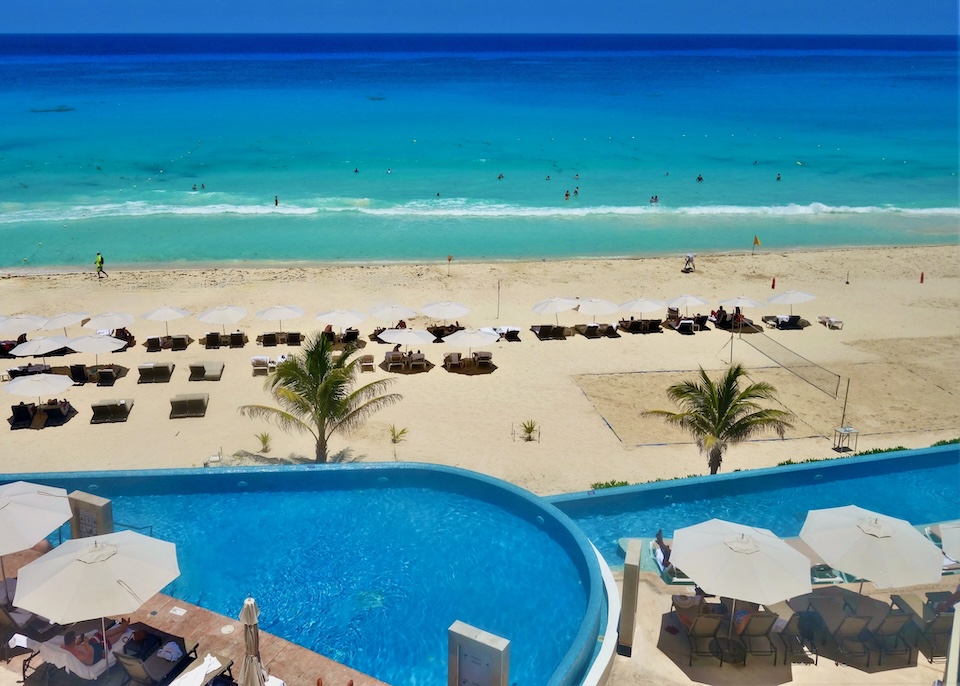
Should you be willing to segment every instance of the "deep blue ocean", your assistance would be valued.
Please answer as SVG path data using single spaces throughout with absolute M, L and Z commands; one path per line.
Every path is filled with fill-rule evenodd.
M 299 261 L 431 261 L 624 256 L 750 250 L 756 234 L 763 249 L 954 243 L 958 237 L 958 37 L 270 35 L 86 36 L 0 35 L 0 269 L 89 268 L 94 252 L 103 251 L 111 265 Z

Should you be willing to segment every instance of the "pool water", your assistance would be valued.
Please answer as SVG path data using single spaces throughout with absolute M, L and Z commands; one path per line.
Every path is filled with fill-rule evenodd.
M 769 529 L 781 537 L 798 536 L 809 510 L 852 505 L 908 520 L 916 525 L 960 519 L 960 450 L 956 445 L 924 451 L 902 451 L 897 457 L 851 458 L 794 466 L 620 488 L 547 498 L 575 521 L 611 566 L 622 566 L 624 557 L 617 540 L 623 537 L 652 538 L 660 528 L 669 539 L 676 529 L 716 518 Z
M 569 544 L 557 541 L 556 527 L 535 513 L 545 511 L 538 503 L 518 507 L 508 496 L 500 502 L 486 493 L 471 492 L 467 479 L 460 479 L 453 488 L 436 483 L 413 485 L 417 478 L 376 477 L 376 470 L 362 482 L 329 484 L 336 470 L 308 470 L 277 483 L 262 483 L 255 473 L 234 477 L 228 488 L 220 478 L 212 492 L 189 484 L 178 493 L 173 479 L 138 479 L 131 485 L 116 480 L 80 477 L 72 485 L 111 498 L 116 528 L 151 525 L 151 536 L 175 542 L 182 575 L 164 590 L 170 595 L 227 616 L 236 617 L 247 594 L 253 596 L 261 609 L 261 628 L 394 685 L 445 684 L 447 668 L 447 629 L 457 619 L 510 640 L 510 681 L 522 684 L 558 683 L 554 674 L 578 639 L 589 604 L 589 579 L 571 556 Z

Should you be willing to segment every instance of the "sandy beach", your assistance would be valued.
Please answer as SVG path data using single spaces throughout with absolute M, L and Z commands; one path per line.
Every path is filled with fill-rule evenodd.
M 959 404 L 954 389 L 960 376 L 960 248 L 953 246 L 698 256 L 696 273 L 681 274 L 682 258 L 461 264 L 396 265 L 112 270 L 99 282 L 94 273 L 4 274 L 0 280 L 1 313 L 123 312 L 135 315 L 136 347 L 99 357 L 99 363 L 116 363 L 131 370 L 112 387 L 72 387 L 63 394 L 80 412 L 63 426 L 7 432 L 0 446 L 6 472 L 182 467 L 202 466 L 211 456 L 258 451 L 257 433 L 270 432 L 272 448 L 265 458 L 310 459 L 314 450 L 309 436 L 289 435 L 262 421 L 241 417 L 236 408 L 245 403 L 270 403 L 261 378 L 252 376 L 251 355 L 293 353 L 297 348 L 260 348 L 255 336 L 278 325 L 254 319 L 253 312 L 275 304 L 295 304 L 307 310 L 303 318 L 283 323 L 283 330 L 315 331 L 323 326 L 312 318 L 318 311 L 395 303 L 416 309 L 436 300 L 454 300 L 472 309 L 459 323 L 468 326 L 518 326 L 522 342 L 492 344 L 495 372 L 483 375 L 451 375 L 440 364 L 449 346 L 434 343 L 422 351 L 434 366 L 426 373 L 399 376 L 380 369 L 361 375 L 360 382 L 389 377 L 403 401 L 381 412 L 353 436 L 335 436 L 330 447 L 340 461 L 407 460 L 453 465 L 497 476 L 541 494 L 588 489 L 593 482 L 615 479 L 635 483 L 659 478 L 707 473 L 706 461 L 686 435 L 640 414 L 646 409 L 672 409 L 663 391 L 698 369 L 722 370 L 731 359 L 731 335 L 716 329 L 684 337 L 675 332 L 593 340 L 577 335 L 562 341 L 538 341 L 529 326 L 555 320 L 531 313 L 531 305 L 550 296 L 595 297 L 621 302 L 641 296 L 665 300 L 689 292 L 712 301 L 744 295 L 763 302 L 784 290 L 802 290 L 818 297 L 793 309 L 813 325 L 798 331 L 765 330 L 763 335 L 840 377 L 838 398 L 813 386 L 756 350 L 749 335 L 733 339 L 733 359 L 748 367 L 751 379 L 771 381 L 778 389 L 780 403 L 796 415 L 795 427 L 782 442 L 771 435 L 731 449 L 721 471 L 774 465 L 782 460 L 832 456 L 833 429 L 840 424 L 849 379 L 845 422 L 859 430 L 858 448 L 921 447 L 955 435 Z M 166 304 L 196 313 L 220 304 L 243 305 L 251 314 L 237 325 L 252 340 L 242 349 L 207 350 L 193 342 L 186 351 L 147 353 L 142 342 L 165 332 L 164 323 L 140 320 L 142 314 Z M 91 403 L 104 398 L 133 398 L 136 404 L 126 423 L 90 425 Z M 211 394 L 207 415 L 198 419 L 168 419 L 170 397 L 191 391 Z M 169 361 L 176 365 L 171 383 L 137 384 L 138 364 Z M 223 361 L 226 370 L 219 382 L 188 382 L 188 364 L 207 360 Z M 170 323 L 170 333 L 199 338 L 212 327 L 190 317 Z M 516 439 L 520 422 L 537 421 L 541 440 L 530 444 Z M 49 364 L 94 363 L 93 354 L 48 358 Z M 566 311 L 558 322 L 567 326 L 589 322 L 593 317 Z M 406 440 L 395 446 L 389 441 L 389 427 L 407 428 Z M 820 315 L 843 320 L 843 329 L 829 329 L 816 322 Z M 371 318 L 359 326 L 364 341 L 375 326 L 391 325 Z M 390 346 L 367 342 L 379 365 Z M 747 317 L 784 313 L 790 308 L 770 305 Z M 422 315 L 408 323 L 420 329 L 432 321 Z M 88 333 L 78 326 L 66 331 L 71 337 Z

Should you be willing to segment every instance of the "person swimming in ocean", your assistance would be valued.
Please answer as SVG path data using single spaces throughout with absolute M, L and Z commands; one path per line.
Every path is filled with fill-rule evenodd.
M 702 175 L 698 175 L 697 179 L 695 180 L 698 182 L 702 182 L 703 180 L 703 179 Z

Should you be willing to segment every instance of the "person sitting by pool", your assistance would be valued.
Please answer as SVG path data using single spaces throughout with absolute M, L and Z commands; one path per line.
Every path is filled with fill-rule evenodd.
M 71 653 L 82 663 L 86 665 L 94 665 L 104 658 L 106 651 L 111 649 L 114 641 L 118 640 L 127 629 L 130 623 L 129 619 L 122 619 L 120 622 L 106 631 L 106 640 L 101 632 L 97 631 L 88 637 L 82 634 L 78 635 L 73 631 L 67 631 L 64 635 L 62 649 Z

